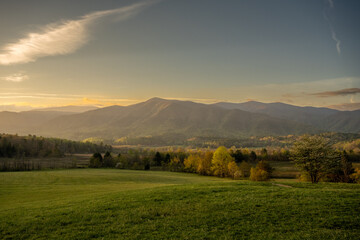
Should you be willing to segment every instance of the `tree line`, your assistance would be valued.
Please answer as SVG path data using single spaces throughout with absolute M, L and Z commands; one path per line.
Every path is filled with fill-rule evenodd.
M 184 172 L 197 173 L 201 175 L 209 175 L 221 177 L 227 177 L 235 179 L 250 179 L 256 181 L 269 180 L 274 169 L 270 165 L 271 161 L 293 161 L 301 172 L 301 179 L 310 181 L 316 183 L 320 181 L 343 182 L 357 182 L 360 175 L 360 171 L 353 168 L 351 154 L 344 150 L 342 151 L 337 150 L 330 144 L 328 140 L 320 136 L 306 136 L 301 138 L 295 143 L 291 149 L 282 149 L 269 151 L 265 148 L 256 151 L 247 149 L 226 148 L 223 145 L 215 150 L 185 150 L 180 148 L 176 150 L 162 152 L 151 150 L 141 149 L 137 150 L 131 149 L 115 156 L 108 152 L 103 156 L 99 153 L 95 153 L 90 160 L 90 167 L 100 168 L 101 167 L 113 167 L 123 169 L 136 169 L 147 170 L 151 169 Z
M 60 163 L 54 163 L 53 161 L 49 161 L 49 158 L 55 158 L 59 159 L 65 157 L 66 154 L 83 153 L 103 152 L 112 150 L 112 146 L 100 144 L 99 145 L 87 142 L 80 142 L 54 138 L 49 138 L 39 137 L 34 135 L 22 136 L 6 134 L 0 134 L 0 171 L 19 171 L 38 170 L 45 167 L 55 168 L 59 166 L 72 167 L 76 165 L 71 161 L 63 161 Z

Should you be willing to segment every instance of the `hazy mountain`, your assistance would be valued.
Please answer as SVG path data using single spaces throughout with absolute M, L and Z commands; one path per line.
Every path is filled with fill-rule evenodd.
M 167 100 L 156 98 L 144 102 L 125 107 L 117 106 L 113 106 L 90 111 L 84 113 L 58 117 L 49 121 L 42 126 L 40 130 L 40 134 L 76 139 L 81 139 L 89 137 L 118 138 L 124 136 L 140 136 L 170 134 L 182 135 L 186 137 L 199 136 L 227 136 L 235 137 L 257 135 L 274 135 L 297 134 L 316 131 L 313 127 L 298 123 L 268 116 L 264 114 L 252 113 L 236 109 L 230 110 L 215 106 L 185 101 Z
M 332 109 L 326 108 L 306 107 L 302 107 L 281 103 L 264 103 L 253 101 L 248 102 L 240 103 L 236 103 L 220 102 L 213 105 L 222 107 L 228 109 L 238 109 L 251 112 L 267 114 L 267 115 L 284 119 L 295 121 L 302 123 L 307 124 L 318 126 L 322 121 L 325 118 L 340 111 Z
M 218 106 L 228 109 L 239 109 L 250 112 L 267 114 L 267 115 L 297 122 L 314 126 L 315 127 L 327 131 L 360 133 L 360 110 L 354 111 L 342 111 L 326 108 L 306 107 L 302 107 L 281 103 L 263 103 L 251 101 L 250 102 L 240 103 L 234 103 L 220 102 L 213 105 Z
M 323 128 L 332 131 L 344 132 L 349 133 L 360 133 L 360 110 L 355 110 L 357 111 L 345 111 L 341 112 L 341 111 L 334 114 L 325 118 L 323 122 Z
M 98 109 L 98 107 L 90 105 L 83 106 L 69 105 L 68 106 L 54 107 L 46 108 L 42 108 L 31 110 L 34 111 L 50 111 L 65 112 L 76 113 L 80 113 L 92 110 Z
M 26 134 L 36 134 L 80 140 L 92 137 L 97 137 L 105 139 L 114 139 L 127 136 L 132 137 L 161 136 L 174 136 L 185 139 L 193 137 L 227 137 L 236 138 L 254 136 L 298 134 L 319 132 L 320 130 L 360 133 L 360 111 L 344 112 L 325 108 L 299 107 L 281 103 L 268 104 L 256 102 L 250 102 L 241 104 L 229 103 L 220 103 L 211 105 L 196 103 L 188 101 L 168 100 L 153 98 L 148 101 L 128 106 L 112 106 L 88 111 L 81 113 L 75 113 L 60 111 L 30 111 L 17 113 L 9 112 L 0 112 L 0 132 Z
M 41 125 L 50 120 L 61 116 L 71 114 L 67 112 L 47 111 L 27 111 L 16 113 L 18 112 L 11 112 L 5 111 L 0 113 L 0 132 L 3 133 L 33 134 L 37 132 Z

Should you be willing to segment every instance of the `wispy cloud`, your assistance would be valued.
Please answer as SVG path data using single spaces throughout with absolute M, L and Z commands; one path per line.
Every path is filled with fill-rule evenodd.
M 341 50 L 340 46 L 341 42 L 337 37 L 335 32 L 331 26 L 332 38 L 336 43 L 336 49 L 339 55 L 341 54 Z
M 313 95 L 319 97 L 327 97 L 342 96 L 351 95 L 355 94 L 360 93 L 360 88 L 346 88 L 348 89 L 343 89 L 335 91 L 328 91 L 316 93 L 307 94 L 309 95 Z
M 124 20 L 134 15 L 156 1 L 144 1 L 132 5 L 120 8 L 109 10 L 92 12 L 79 18 L 78 20 L 67 20 L 45 26 L 41 32 L 36 32 L 30 33 L 24 38 L 18 40 L 17 42 L 8 44 L 3 47 L 0 56 L 0 65 L 7 65 L 34 62 L 39 58 L 47 56 L 64 55 L 72 53 L 88 42 L 89 38 L 89 27 L 105 17 L 114 16 L 116 21 Z
M 347 111 L 360 110 L 360 102 L 355 103 L 355 102 L 353 103 L 347 103 L 332 105 L 326 107 L 330 108 L 344 111 Z
M 328 1 L 330 8 L 334 8 L 334 4 L 333 0 L 328 0 Z
M 25 80 L 28 80 L 29 78 L 29 76 L 25 74 L 21 73 L 16 73 L 5 77 L 1 77 L 0 79 L 5 81 L 14 82 L 21 82 Z
M 324 9 L 323 13 L 324 19 L 328 22 L 331 33 L 331 38 L 335 41 L 336 45 L 336 49 L 339 56 L 341 53 L 341 42 L 339 38 L 338 38 L 331 22 L 328 16 L 328 14 L 329 10 L 334 8 L 334 4 L 333 0 L 328 0 L 328 5 L 329 5 L 328 9 Z

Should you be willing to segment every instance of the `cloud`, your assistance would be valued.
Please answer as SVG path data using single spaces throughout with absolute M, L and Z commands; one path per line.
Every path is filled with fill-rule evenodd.
M 358 103 L 347 103 L 332 105 L 326 107 L 330 108 L 343 111 L 347 111 L 360 110 L 360 102 L 356 102 Z
M 336 48 L 339 55 L 341 54 L 341 50 L 340 46 L 341 42 L 337 37 L 335 32 L 331 26 L 332 38 L 336 43 Z
M 328 91 L 316 93 L 307 94 L 309 95 L 313 95 L 319 97 L 325 97 L 342 96 L 351 95 L 355 94 L 360 93 L 360 88 L 346 88 L 348 89 L 344 89 L 335 91 Z
M 334 4 L 333 0 L 328 0 L 328 1 L 330 8 L 334 8 Z
M 16 73 L 5 77 L 1 77 L 0 79 L 5 81 L 14 82 L 21 82 L 25 80 L 28 80 L 29 78 L 29 76 L 22 73 Z
M 341 53 L 341 42 L 338 38 L 331 22 L 328 16 L 329 11 L 334 8 L 334 4 L 333 0 L 328 0 L 328 3 L 329 7 L 330 8 L 324 9 L 323 14 L 324 19 L 328 22 L 331 33 L 331 37 L 336 43 L 336 49 L 339 56 Z
M 111 10 L 97 11 L 83 16 L 76 20 L 68 20 L 45 26 L 41 32 L 30 33 L 24 38 L 18 40 L 17 42 L 8 44 L 3 47 L 0 56 L 0 65 L 8 65 L 33 62 L 42 57 L 69 54 L 74 52 L 88 42 L 89 38 L 89 28 L 101 19 L 112 16 L 118 21 L 124 20 L 136 14 L 149 5 L 155 3 L 155 1 L 144 1 L 128 6 Z

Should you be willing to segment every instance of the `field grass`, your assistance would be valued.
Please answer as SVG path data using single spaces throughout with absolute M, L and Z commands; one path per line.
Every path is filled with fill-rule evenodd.
M 8 172 L 0 173 L 0 239 L 7 239 L 360 239 L 360 184 L 351 184 L 320 183 L 315 185 L 307 183 L 299 183 L 294 180 L 264 182 L 236 181 L 211 177 L 206 177 L 183 173 L 105 169 L 74 169 L 70 170 L 35 171 L 31 172 Z M 292 187 L 285 187 L 275 184 L 285 184 Z
M 300 175 L 300 171 L 296 168 L 294 163 L 291 161 L 270 161 L 269 163 L 274 170 L 272 174 L 272 177 L 277 178 L 296 178 Z

